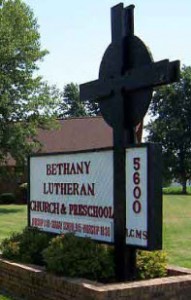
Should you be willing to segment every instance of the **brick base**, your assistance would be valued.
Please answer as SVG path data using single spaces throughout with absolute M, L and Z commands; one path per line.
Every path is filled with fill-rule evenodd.
M 169 267 L 169 276 L 164 278 L 146 280 L 128 283 L 112 284 L 99 284 L 91 281 L 80 279 L 72 279 L 61 277 L 57 277 L 46 272 L 42 268 L 23 265 L 0 259 L 0 290 L 4 290 L 18 297 L 29 300 L 56 300 L 54 299 L 63 300 L 133 300 L 149 300 L 147 299 L 174 300 L 178 299 L 185 300 L 190 299 L 191 291 L 191 270 L 183 268 L 179 268 Z

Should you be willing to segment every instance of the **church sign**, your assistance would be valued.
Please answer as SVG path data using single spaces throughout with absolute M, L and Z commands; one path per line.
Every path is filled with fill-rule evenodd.
M 44 231 L 55 233 L 61 233 L 72 232 L 81 237 L 89 237 L 96 240 L 107 242 L 113 242 L 113 163 L 113 150 L 106 150 L 104 151 L 78 152 L 74 153 L 62 153 L 56 154 L 31 156 L 29 160 L 30 170 L 30 191 L 29 214 L 29 226 L 38 228 Z
M 29 227 L 37 227 L 42 231 L 55 233 L 59 234 L 68 232 L 72 232 L 81 237 L 88 237 L 100 241 L 110 243 L 114 243 L 114 237 L 113 172 L 113 149 L 68 153 L 44 154 L 31 156 L 29 160 L 30 172 L 30 180 Z M 154 166 L 149 165 L 151 153 L 153 154 L 159 151 L 158 147 L 149 145 L 141 145 L 143 146 L 126 148 L 126 244 L 146 249 L 150 249 L 159 247 L 160 238 L 156 240 L 161 222 L 161 202 L 156 210 L 150 210 L 149 205 L 157 203 L 158 198 L 157 191 L 157 186 L 160 190 L 160 166 L 157 170 L 157 174 L 153 174 Z M 151 193 L 148 187 L 150 182 L 155 176 L 155 188 Z M 153 226 L 153 236 L 149 234 Z M 159 220 L 154 226 L 156 220 Z
M 111 42 L 104 54 L 100 66 L 98 79 L 80 85 L 80 97 L 82 101 L 98 101 L 101 113 L 104 119 L 113 129 L 113 149 L 108 151 L 89 152 L 83 153 L 36 156 L 30 157 L 30 194 L 29 225 L 38 227 L 46 231 L 62 232 L 73 231 L 80 236 L 87 236 L 105 242 L 114 243 L 115 267 L 115 273 L 117 281 L 132 280 L 136 277 L 136 248 L 153 250 L 162 248 L 162 228 L 161 155 L 160 147 L 152 144 L 141 145 L 137 144 L 136 133 L 136 127 L 142 123 L 152 98 L 153 88 L 174 82 L 179 80 L 180 62 L 166 59 L 155 63 L 150 52 L 141 39 L 134 35 L 134 4 L 124 8 L 123 2 L 111 8 Z

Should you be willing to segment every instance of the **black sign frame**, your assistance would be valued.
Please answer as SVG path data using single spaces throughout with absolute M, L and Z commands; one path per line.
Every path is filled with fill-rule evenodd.
M 130 145 L 125 149 L 142 148 L 147 148 L 147 219 L 148 237 L 148 241 L 147 246 L 139 246 L 125 243 L 127 246 L 132 248 L 146 250 L 150 251 L 157 250 L 162 250 L 162 230 L 163 226 L 162 218 L 163 214 L 162 191 L 162 152 L 161 145 L 152 143 L 142 143 L 140 144 Z

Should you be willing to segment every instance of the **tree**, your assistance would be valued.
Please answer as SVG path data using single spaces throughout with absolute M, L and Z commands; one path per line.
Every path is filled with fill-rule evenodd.
M 191 67 L 183 66 L 181 73 L 181 77 L 179 82 L 161 88 L 155 91 L 150 110 L 152 118 L 154 117 L 146 127 L 149 133 L 148 137 L 148 141 L 161 143 L 162 145 L 164 164 L 164 172 L 165 180 L 169 180 L 169 178 L 177 180 L 182 186 L 182 192 L 186 194 L 186 187 L 187 181 L 191 179 Z
M 38 63 L 48 52 L 45 50 L 41 50 L 40 39 L 37 22 L 30 8 L 25 3 L 20 0 L 0 0 L 0 39 L 1 43 L 0 48 L 0 164 L 4 165 L 10 155 L 20 164 L 26 162 L 26 155 L 32 151 L 37 144 L 36 135 L 38 127 L 47 127 L 53 118 L 56 107 L 58 105 L 59 93 L 55 87 L 49 87 L 36 72 L 38 69 Z
M 62 94 L 63 100 L 60 106 L 59 111 L 59 116 L 62 117 L 78 117 L 85 116 L 87 115 L 84 103 L 83 104 L 80 100 L 79 91 L 79 87 L 77 84 L 71 83 L 64 86 L 64 89 Z
M 98 103 L 88 101 L 82 102 L 80 99 L 80 95 L 79 88 L 78 84 L 71 83 L 66 85 L 65 86 L 63 92 L 63 100 L 59 108 L 59 117 L 77 117 L 90 116 L 94 116 L 99 114 L 99 108 Z
M 99 107 L 99 103 L 94 101 L 86 101 L 85 103 L 87 111 L 89 116 L 96 116 L 101 115 L 100 109 Z

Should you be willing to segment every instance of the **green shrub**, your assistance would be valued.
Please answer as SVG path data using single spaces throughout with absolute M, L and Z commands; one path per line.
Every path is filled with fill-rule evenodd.
M 58 236 L 52 240 L 48 248 L 43 253 L 48 270 L 56 274 L 72 277 L 84 277 L 84 278 L 96 280 L 104 282 L 114 280 L 114 257 L 113 248 L 100 244 L 95 243 L 91 240 L 77 237 L 72 234 L 67 234 L 63 236 Z M 148 252 L 146 251 L 137 251 L 137 279 L 146 279 L 159 277 L 163 277 L 167 275 L 167 261 L 165 252 L 161 251 Z
M 3 257 L 26 263 L 41 265 L 45 264 L 48 271 L 53 272 L 54 274 L 72 277 L 80 277 L 93 280 L 97 280 L 103 282 L 109 282 L 114 281 L 114 254 L 113 247 L 104 245 L 87 238 L 80 238 L 70 233 L 54 237 L 38 230 L 25 228 L 22 233 L 12 234 L 10 238 L 3 240 L 3 241 L 0 247 Z M 159 277 L 163 277 L 167 275 L 167 264 L 166 253 L 162 251 L 146 252 L 148 251 L 137 251 L 137 279 L 146 279 Z
M 94 280 L 98 280 L 103 281 L 107 279 L 108 280 L 114 277 L 114 265 L 113 261 L 112 249 L 104 245 L 99 244 L 87 238 L 81 238 L 74 236 L 74 234 L 69 233 L 65 235 L 58 236 L 52 240 L 49 246 L 43 253 L 46 264 L 48 270 L 56 274 L 61 275 L 72 277 L 80 277 Z
M 2 193 L 0 196 L 0 204 L 11 204 L 15 203 L 16 199 L 15 195 L 12 193 Z
M 167 275 L 167 262 L 166 253 L 163 251 L 155 251 L 151 252 L 145 251 L 138 251 L 137 254 L 137 273 L 138 279 L 147 279 L 152 278 L 163 277 Z
M 23 232 L 22 238 L 20 242 L 20 252 L 22 261 L 27 263 L 31 263 L 39 265 L 43 265 L 44 264 L 43 260 L 42 251 L 46 248 L 47 248 L 50 241 L 52 237 L 48 234 L 43 232 L 41 232 L 36 228 L 30 229 L 26 228 Z
M 20 242 L 22 237 L 22 233 L 13 233 L 10 237 L 3 240 L 0 246 L 0 250 L 2 251 L 2 256 L 5 258 L 13 260 L 19 260 L 20 256 Z
M 25 228 L 22 233 L 18 234 L 12 234 L 10 238 L 3 240 L 3 241 L 0 248 L 1 248 L 2 253 L 3 257 L 10 259 L 15 259 L 25 263 L 35 264 L 39 265 L 43 265 L 44 264 L 42 255 L 42 251 L 46 248 L 48 247 L 49 241 L 53 238 L 49 235 L 45 233 L 39 231 L 38 229 L 34 228 L 33 229 Z

